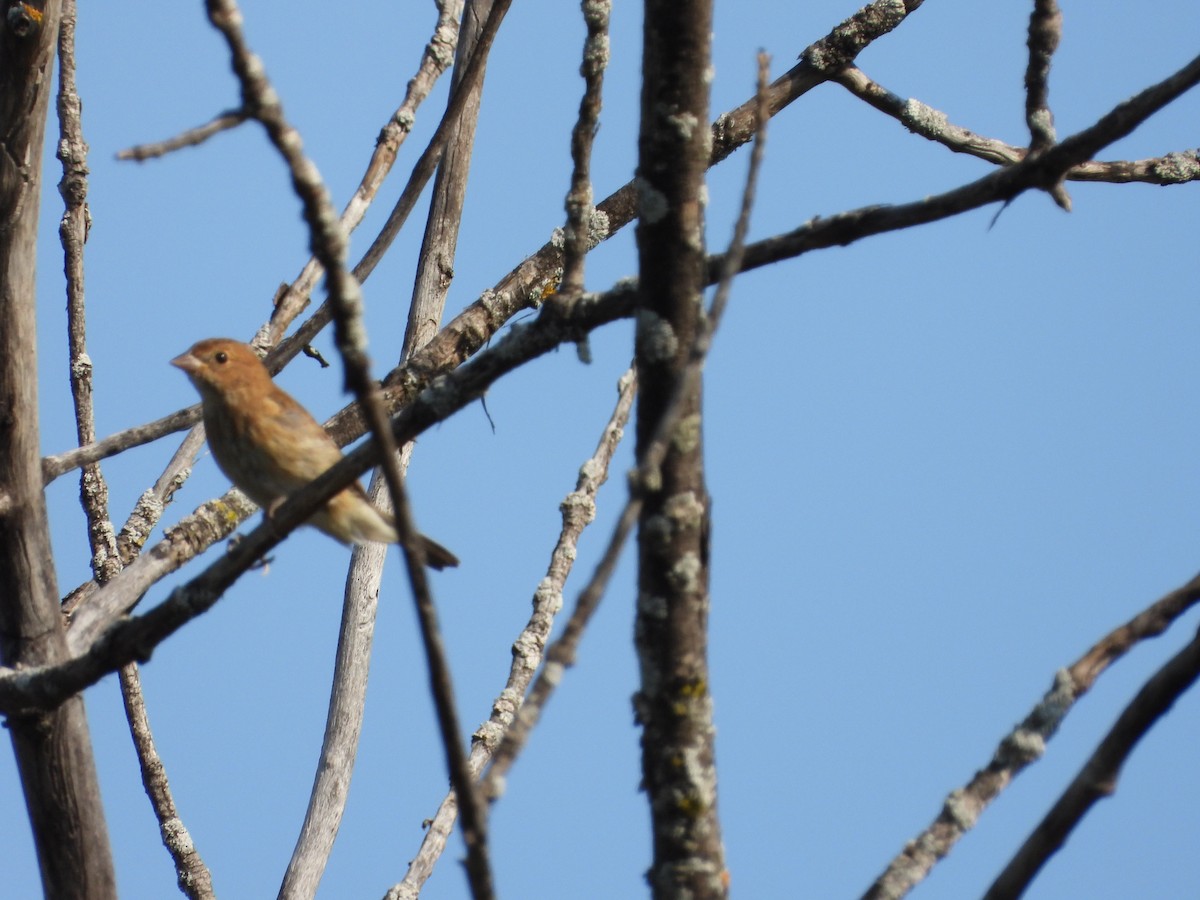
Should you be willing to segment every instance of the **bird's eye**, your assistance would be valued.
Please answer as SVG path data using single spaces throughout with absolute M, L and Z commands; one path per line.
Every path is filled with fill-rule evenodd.
M 219 364 L 225 364 L 228 360 L 228 354 L 223 351 L 218 351 L 214 356 L 215 361 Z

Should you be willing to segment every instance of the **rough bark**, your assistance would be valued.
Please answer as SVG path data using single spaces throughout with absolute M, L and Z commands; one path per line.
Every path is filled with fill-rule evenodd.
M 640 281 L 636 355 L 641 393 L 638 404 L 637 435 L 639 460 L 644 458 L 657 426 L 672 402 L 682 404 L 661 466 L 638 486 L 646 498 L 639 522 L 639 591 L 635 633 L 642 680 L 634 704 L 642 727 L 643 784 L 650 801 L 654 850 L 650 881 L 654 898 L 724 898 L 728 889 L 717 809 L 712 714 L 707 661 L 709 499 L 703 474 L 700 383 L 675 400 L 676 387 L 703 324 L 701 300 L 704 281 L 704 174 L 711 153 L 711 132 L 707 126 L 711 8 L 707 0 L 653 0 L 646 5 L 638 180 L 640 219 L 637 227 Z
M 0 657 L 7 666 L 18 668 L 61 662 L 68 656 L 51 553 L 39 451 L 37 397 L 35 260 L 43 142 L 60 10 L 56 0 L 10 5 L 0 31 L 0 491 L 11 499 L 0 520 Z M 82 698 L 76 695 L 52 711 L 11 716 L 7 721 L 31 821 L 46 898 L 102 900 L 116 896 L 113 868 Z

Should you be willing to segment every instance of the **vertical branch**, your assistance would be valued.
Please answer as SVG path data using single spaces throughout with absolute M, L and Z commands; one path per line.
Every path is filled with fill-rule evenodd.
M 63 174 L 58 187 L 66 207 L 58 229 L 64 253 L 64 270 L 66 278 L 68 336 L 70 377 L 79 446 L 96 440 L 92 395 L 92 365 L 86 350 L 86 329 L 83 256 L 91 220 L 87 202 L 87 146 L 82 133 L 81 102 L 75 85 L 75 34 L 76 6 L 74 0 L 63 0 L 59 39 L 59 85 L 57 107 L 60 129 L 57 156 L 62 164 Z M 80 489 L 82 505 L 87 519 L 92 568 L 96 581 L 102 584 L 118 572 L 121 566 L 113 526 L 108 513 L 108 490 L 98 462 L 82 467 Z
M 0 492 L 11 500 L 0 519 L 0 661 L 14 669 L 59 663 L 68 655 L 58 601 L 39 457 L 35 264 L 42 153 L 60 11 L 58 0 L 4 4 L 5 19 L 0 24 L 0 411 Z M 74 696 L 52 712 L 11 717 L 7 722 L 28 809 L 46 898 L 116 898 L 114 873 L 82 697 Z
M 642 681 L 634 702 L 642 733 L 643 785 L 649 796 L 654 850 L 649 880 L 654 898 L 727 896 L 728 886 L 717 808 L 712 708 L 707 661 L 709 499 L 702 469 L 701 382 L 697 379 L 680 401 L 679 416 L 660 467 L 643 478 L 644 503 L 639 520 L 639 576 L 635 637 Z M 636 434 L 639 460 L 649 447 L 704 325 L 701 304 L 704 281 L 704 174 L 711 152 L 711 133 L 707 127 L 712 12 L 708 0 L 649 0 L 645 7 L 642 96 L 638 175 L 640 217 L 638 226 L 639 282 L 636 358 L 640 386 Z
M 478 45 L 480 32 L 492 13 L 492 0 L 471 0 L 464 10 L 451 87 L 452 94 L 463 91 L 461 111 L 448 126 L 443 154 L 439 163 L 420 253 L 400 362 L 404 363 L 436 334 L 439 328 L 449 287 L 453 278 L 455 254 L 472 155 L 490 43 L 481 48 L 482 57 L 477 64 L 479 75 L 467 83 L 465 78 Z
M 1026 99 L 1026 119 L 1031 138 L 1029 153 L 1030 157 L 1042 154 L 1057 142 L 1052 111 L 1049 106 L 1049 76 L 1052 57 L 1061 39 L 1062 14 L 1056 0 L 1035 0 L 1028 31 L 1027 44 L 1029 55 L 1025 77 Z M 1070 211 L 1071 202 L 1061 178 L 1048 189 L 1048 193 L 1063 210 Z
M 580 70 L 585 80 L 585 92 L 580 104 L 578 117 L 572 132 L 571 151 L 573 166 L 571 185 L 566 199 L 567 225 L 564 236 L 563 257 L 563 275 L 560 290 L 565 297 L 572 298 L 582 292 L 584 285 L 584 260 L 592 242 L 593 193 L 590 176 L 590 159 L 601 108 L 604 71 L 608 64 L 610 47 L 608 31 L 611 8 L 610 0 L 583 0 L 582 7 L 587 33 Z
M 75 84 L 75 0 L 63 0 L 59 39 L 59 89 L 57 103 L 60 131 L 57 155 L 64 169 L 58 188 L 66 207 L 58 229 L 64 252 L 70 375 L 78 441 L 81 446 L 95 441 L 91 362 L 87 353 L 84 278 L 84 249 L 91 223 L 87 200 L 87 145 L 82 133 L 81 102 Z M 182 891 L 193 899 L 212 897 L 211 879 L 176 811 L 162 763 L 153 744 L 136 665 L 130 664 L 120 670 L 121 691 L 146 790 L 152 804 L 164 842 L 173 859 Z M 108 508 L 108 490 L 98 462 L 81 468 L 81 500 L 87 520 L 94 584 L 103 585 L 120 572 L 123 563 Z

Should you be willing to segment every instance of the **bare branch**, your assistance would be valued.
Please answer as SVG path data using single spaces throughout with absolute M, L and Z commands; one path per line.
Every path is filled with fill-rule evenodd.
M 146 713 L 137 665 L 131 663 L 121 668 L 120 677 L 123 700 L 138 760 L 144 787 L 153 807 L 163 842 L 173 860 L 180 889 L 190 900 L 211 900 L 215 897 L 211 881 L 211 874 L 200 856 L 188 831 L 180 818 L 170 790 L 163 763 L 157 752 Z
M 0 519 L 0 659 L 11 670 L 56 665 L 68 657 L 59 602 L 40 467 L 35 268 L 45 129 L 61 10 L 59 0 L 32 0 L 7 6 L 0 27 L 0 223 L 0 419 L 0 485 L 9 499 L 7 511 Z M 115 876 L 86 717 L 82 697 L 74 697 L 56 710 L 12 717 L 6 722 L 23 790 L 46 900 L 86 897 L 105 900 L 116 897 Z
M 1026 96 L 1026 119 L 1031 135 L 1030 156 L 1037 156 L 1054 145 L 1056 138 L 1053 116 L 1049 106 L 1049 92 L 1048 83 L 1051 59 L 1061 39 L 1062 15 L 1056 0 L 1034 0 L 1034 9 L 1031 15 L 1028 38 L 1029 60 L 1025 76 Z M 1062 209 L 1070 212 L 1071 202 L 1061 180 L 1047 187 L 1047 191 Z
M 954 152 L 967 154 L 991 162 L 1006 166 L 1014 165 L 1026 157 L 1028 149 L 983 136 L 951 123 L 946 114 L 914 99 L 902 98 L 874 81 L 857 67 L 850 67 L 837 74 L 835 81 L 876 109 L 894 118 L 913 133 L 943 145 Z M 1159 185 L 1183 184 L 1200 179 L 1200 151 L 1191 150 L 1156 158 L 1136 161 L 1087 161 L 1067 169 L 1066 180 L 1118 183 L 1141 182 Z
M 376 381 L 371 380 L 359 280 L 346 269 L 347 238 L 334 211 L 327 190 L 312 162 L 303 153 L 299 135 L 283 116 L 281 105 L 259 61 L 246 46 L 241 30 L 241 14 L 233 0 L 208 0 L 209 19 L 225 38 L 231 54 L 233 68 L 241 85 L 244 104 L 264 127 L 270 139 L 287 164 L 309 228 L 312 253 L 325 269 L 325 280 L 335 328 L 335 342 L 344 363 L 346 388 L 356 394 L 379 450 L 394 509 L 395 520 L 418 615 L 436 709 L 451 780 L 463 805 L 463 822 L 468 854 L 467 871 L 475 900 L 489 900 L 493 894 L 486 842 L 486 808 L 478 796 L 468 769 L 453 698 L 450 673 L 437 622 L 422 548 L 405 489 L 395 443 Z M 465 101 L 463 88 L 482 73 L 486 52 L 507 8 L 507 0 L 497 0 L 482 32 L 470 66 L 433 143 L 445 140 L 447 119 L 456 119 Z M 397 230 L 404 219 L 394 213 L 388 224 Z M 381 254 L 385 248 L 377 243 L 371 248 Z
M 823 219 L 814 219 L 789 233 L 748 245 L 743 271 L 802 254 L 818 248 L 847 244 L 867 236 L 930 222 L 998 201 L 1006 201 L 1027 190 L 1051 186 L 1069 169 L 1092 157 L 1097 151 L 1127 135 L 1143 121 L 1200 82 L 1200 56 L 1169 77 L 1121 103 L 1091 126 L 1062 141 L 1044 153 L 947 192 L 907 204 L 867 207 Z M 710 260 L 710 274 L 717 262 Z
M 1054 126 L 1053 115 L 1049 106 L 1049 88 L 1048 83 L 1052 57 L 1061 39 L 1062 15 L 1056 0 L 1034 0 L 1034 9 L 1031 15 L 1027 42 L 1029 58 L 1025 76 L 1026 100 L 1026 119 L 1031 138 L 1030 153 L 1037 154 L 1053 146 L 1057 139 Z
M 427 147 L 418 160 L 401 195 L 380 232 L 354 270 L 355 276 L 361 281 L 368 277 L 398 234 L 437 165 L 448 141 L 453 123 L 459 118 L 466 103 L 482 80 L 490 47 L 512 0 L 494 0 L 486 21 L 478 37 L 476 48 L 458 86 L 451 96 L 445 113 Z
M 386 556 L 382 548 L 368 546 L 355 549 L 347 581 L 342 624 L 325 737 L 308 811 L 280 892 L 280 897 L 312 897 L 329 855 L 341 819 L 355 755 L 365 693 L 379 584 Z M 483 82 L 477 78 L 465 99 L 461 116 L 453 123 L 438 171 L 421 251 L 401 360 L 405 361 L 437 331 L 450 281 Z M 483 22 L 490 12 L 490 4 L 473 2 L 467 10 L 458 47 L 453 91 L 462 81 Z M 377 470 L 368 491 L 371 501 L 386 511 L 392 508 L 387 485 Z M 400 470 L 406 472 L 413 445 L 407 442 L 400 453 Z M 454 4 L 457 16 L 462 3 Z
M 1022 722 L 1001 740 L 989 764 L 975 774 L 970 782 L 950 793 L 933 823 L 905 846 L 863 896 L 863 900 L 895 900 L 902 897 L 927 876 L 931 870 L 975 824 L 986 808 L 1026 766 L 1039 759 L 1073 705 L 1089 690 L 1102 672 L 1139 642 L 1163 633 L 1170 624 L 1200 601 L 1200 573 L 1162 598 L 1102 639 L 1070 667 L 1057 673 L 1050 689 Z
M 565 203 L 567 219 L 563 243 L 563 273 L 560 290 L 567 298 L 581 293 L 584 286 L 584 266 L 586 254 L 591 247 L 593 203 L 593 192 L 590 177 L 590 160 L 594 138 L 598 126 L 602 100 L 603 74 L 609 60 L 609 41 L 608 32 L 611 4 L 606 0 L 583 0 L 582 9 L 587 31 L 580 70 L 585 80 L 585 89 L 571 139 L 571 152 L 573 167 L 570 186 Z
M 68 342 L 71 388 L 74 406 L 77 440 L 81 446 L 95 441 L 95 432 L 92 393 L 92 363 L 86 349 L 86 326 L 84 284 L 84 248 L 91 222 L 87 199 L 87 146 L 82 132 L 81 105 L 75 82 L 75 32 L 76 8 L 74 0 L 63 0 L 63 15 L 59 32 L 59 88 L 57 102 L 60 131 L 57 154 L 64 170 L 58 188 L 66 207 L 58 229 L 64 253 L 64 271 L 66 278 Z M 84 467 L 81 476 L 80 495 L 87 523 L 93 575 L 97 583 L 104 583 L 121 569 L 116 539 L 108 508 L 108 488 L 98 463 Z
M 710 156 L 710 134 L 698 126 L 709 118 L 707 74 L 711 61 L 712 3 L 708 0 L 649 0 L 645 3 L 637 178 L 641 214 L 637 231 L 639 282 L 635 353 L 639 384 L 636 429 L 642 507 L 638 519 L 638 585 L 634 632 L 640 679 L 632 704 L 641 730 L 642 785 L 650 811 L 653 857 L 647 877 L 653 898 L 725 898 L 729 889 L 718 802 L 708 651 L 709 574 L 711 510 L 704 465 L 702 382 L 698 374 L 688 379 L 694 349 L 704 331 L 704 176 Z M 642 465 L 664 419 L 679 409 L 660 464 L 648 472 Z
M 533 614 L 513 645 L 513 660 L 505 687 L 493 703 L 491 717 L 476 729 L 470 757 L 471 772 L 478 774 L 500 747 L 506 746 L 516 719 L 523 718 L 534 695 L 526 693 L 539 666 L 557 614 L 561 610 L 563 588 L 576 560 L 576 549 L 581 533 L 594 519 L 596 494 L 607 478 L 609 465 L 623 434 L 636 390 L 636 378 L 631 368 L 618 381 L 618 400 L 593 456 L 582 465 L 575 489 L 560 504 L 563 525 L 546 575 L 533 595 Z M 444 850 L 457 814 L 457 796 L 451 791 L 442 802 L 427 828 L 419 849 L 402 881 L 388 891 L 384 900 L 415 900 Z M 503 776 L 492 767 L 480 788 L 490 800 L 502 791 L 497 781 Z M 543 674 L 538 683 L 549 677 Z
M 425 48 L 416 74 L 408 83 L 405 99 L 381 131 L 374 151 L 358 187 L 343 211 L 342 224 L 348 233 L 357 228 L 393 166 L 399 150 L 415 124 L 417 110 L 429 94 L 437 80 L 451 64 L 459 38 L 459 20 L 462 9 L 462 0 L 442 0 L 436 3 L 438 16 L 433 33 Z M 314 257 L 306 264 L 298 277 L 277 301 L 270 321 L 253 341 L 257 346 L 274 347 L 298 315 L 308 306 L 312 290 L 324 269 Z M 360 282 L 366 281 L 365 277 L 358 275 Z
M 1200 678 L 1200 634 L 1155 673 L 1126 707 L 1119 718 L 1072 782 L 984 895 L 985 900 L 1008 900 L 1020 897 L 1046 861 L 1061 847 L 1073 829 L 1097 801 L 1114 793 L 1121 769 L 1136 745 L 1182 694 Z
M 199 145 L 217 134 L 234 128 L 246 121 L 251 116 L 244 108 L 222 112 L 207 123 L 185 131 L 174 137 L 159 142 L 137 145 L 120 151 L 115 155 L 118 160 L 131 160 L 140 162 L 165 155 L 176 150 Z

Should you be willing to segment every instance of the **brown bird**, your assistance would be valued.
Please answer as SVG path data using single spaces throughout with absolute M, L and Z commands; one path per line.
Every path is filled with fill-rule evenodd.
M 204 424 L 211 451 L 221 471 L 268 515 L 281 501 L 335 465 L 344 456 L 335 442 L 306 409 L 276 384 L 251 347 L 233 339 L 213 338 L 200 341 L 170 363 L 184 371 L 201 395 Z M 374 507 L 357 481 L 334 496 L 308 522 L 343 543 L 397 542 L 398 536 L 393 517 Z M 439 570 L 460 562 L 450 551 L 422 534 L 420 538 L 428 566 Z

